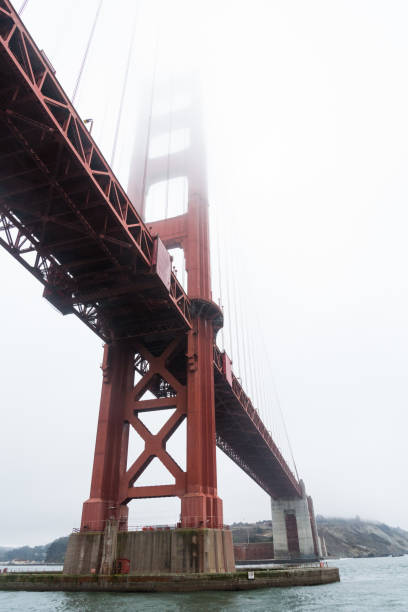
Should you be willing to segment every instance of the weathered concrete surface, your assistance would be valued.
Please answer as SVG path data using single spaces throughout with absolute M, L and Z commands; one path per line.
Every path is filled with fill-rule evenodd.
M 105 576 L 101 575 L 75 576 L 60 574 L 44 574 L 12 573 L 0 576 L 0 590 L 53 591 L 86 591 L 125 592 L 173 592 L 218 591 L 225 590 L 232 591 L 274 587 L 306 586 L 319 585 L 340 581 L 338 568 L 328 568 L 312 567 L 307 568 L 259 570 L 255 571 L 253 580 L 248 579 L 248 572 L 236 572 L 228 574 L 170 574 L 157 576 L 147 575 L 142 576 L 124 575 Z
M 302 498 L 278 499 L 271 499 L 272 519 L 272 527 L 275 559 L 288 559 L 292 558 L 310 560 L 321 557 L 320 543 L 318 537 L 313 508 L 312 499 L 307 497 L 303 481 L 300 480 L 302 491 Z
M 328 555 L 327 551 L 326 542 L 324 536 L 319 536 L 320 540 L 320 544 L 321 548 L 322 557 L 326 558 Z
M 288 500 L 282 499 L 276 500 L 272 500 L 272 514 L 273 536 L 275 556 L 276 559 L 286 559 L 294 556 L 309 559 L 316 558 L 307 502 L 305 498 Z M 299 551 L 292 552 L 290 549 L 287 535 L 286 518 L 286 513 L 293 513 L 296 518 L 298 537 Z
M 215 529 L 176 529 L 178 530 L 122 532 L 118 533 L 118 558 L 125 558 L 130 560 L 130 574 L 175 573 L 213 573 L 234 572 L 235 566 L 232 539 L 232 535 L 229 530 Z
M 123 532 L 117 532 L 111 526 L 103 532 L 75 533 L 70 535 L 64 566 L 64 574 L 112 574 L 116 559 L 128 559 L 130 563 L 130 575 L 152 574 L 187 573 L 217 573 L 234 572 L 235 565 L 231 531 L 222 529 L 185 529 Z
M 102 557 L 100 565 L 100 574 L 110 574 L 115 573 L 115 562 L 118 557 L 117 552 L 118 521 L 113 521 L 109 520 L 106 525 L 103 536 Z
M 101 565 L 103 546 L 103 532 L 89 532 L 87 533 L 72 533 L 68 541 L 67 550 L 64 562 L 64 572 L 70 574 L 90 574 L 92 570 L 98 571 Z

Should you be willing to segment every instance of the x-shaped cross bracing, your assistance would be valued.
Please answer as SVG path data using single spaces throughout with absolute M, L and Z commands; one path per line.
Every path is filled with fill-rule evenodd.
M 143 451 L 125 473 L 121 481 L 121 503 L 127 503 L 130 499 L 177 496 L 181 497 L 185 491 L 186 474 L 166 450 L 166 443 L 186 417 L 186 387 L 179 382 L 166 367 L 166 363 L 176 349 L 180 340 L 175 338 L 166 348 L 159 357 L 154 357 L 143 345 L 138 345 L 136 349 L 143 359 L 149 363 L 149 368 L 128 395 L 126 400 L 125 415 L 125 421 L 131 425 L 144 441 L 145 447 Z M 156 456 L 175 479 L 175 485 L 134 486 L 134 484 Z M 157 434 L 152 434 L 139 418 L 139 413 L 170 409 L 175 407 L 175 411 L 161 428 Z M 158 376 L 169 385 L 176 395 L 169 397 L 157 397 L 153 399 L 141 400 L 145 392 L 152 389 L 154 381 Z

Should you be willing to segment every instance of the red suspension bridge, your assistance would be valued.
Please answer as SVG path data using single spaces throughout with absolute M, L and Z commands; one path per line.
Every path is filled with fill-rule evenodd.
M 127 195 L 55 76 L 47 57 L 39 50 L 8 0 L 0 0 L 0 244 L 45 286 L 43 295 L 64 315 L 74 314 L 105 342 L 102 392 L 90 497 L 84 504 L 80 532 L 101 532 L 114 520 L 123 532 L 127 526 L 127 505 L 131 499 L 175 496 L 181 498 L 181 527 L 223 529 L 222 503 L 217 493 L 216 444 L 271 497 L 275 505 L 274 535 L 275 555 L 319 556 L 319 546 L 311 500 L 306 498 L 303 486 L 293 474 L 234 372 L 228 355 L 217 347 L 215 339 L 224 322 L 221 308 L 212 301 L 207 190 L 195 92 L 189 109 L 174 114 L 173 123 L 190 131 L 187 165 L 178 164 L 179 153 L 172 153 L 171 175 L 167 158 L 157 158 L 146 166 L 146 143 L 165 129 L 163 118 L 153 119 L 147 105 L 139 119 L 146 124 L 146 142 L 136 143 L 129 188 Z M 187 209 L 180 215 L 145 224 L 146 194 L 154 184 L 183 175 L 188 181 Z M 175 479 L 172 485 L 137 486 L 138 479 L 154 458 L 158 458 Z M 187 426 L 187 466 L 184 472 L 166 449 L 166 443 L 185 419 Z M 176 278 L 168 248 L 183 248 L 188 279 L 188 293 Z M 172 415 L 155 436 L 138 417 L 147 412 L 173 409 Z M 144 450 L 127 469 L 129 428 L 134 428 L 144 441 Z M 310 541 L 304 544 L 306 531 Z

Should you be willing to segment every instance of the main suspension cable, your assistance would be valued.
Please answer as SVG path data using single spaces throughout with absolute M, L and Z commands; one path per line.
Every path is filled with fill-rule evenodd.
M 85 65 L 87 60 L 88 54 L 92 41 L 99 16 L 103 2 L 103 0 L 99 0 L 99 4 L 97 8 L 94 20 L 88 40 L 87 44 L 82 60 L 80 68 L 74 89 L 71 98 L 71 102 L 74 103 L 82 76 Z
M 18 11 L 18 15 L 21 16 L 25 9 L 29 1 L 30 0 L 24 0 L 19 10 Z
M 168 128 L 168 145 L 167 149 L 166 172 L 166 185 L 165 208 L 165 214 L 164 218 L 167 219 L 169 210 L 169 195 L 170 167 L 171 151 L 172 141 L 173 119 L 173 108 L 174 86 L 174 77 L 172 73 L 169 79 L 169 105 Z

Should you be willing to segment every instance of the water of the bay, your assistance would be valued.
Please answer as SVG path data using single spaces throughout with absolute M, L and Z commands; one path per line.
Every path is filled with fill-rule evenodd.
M 356 559 L 346 559 L 329 563 L 340 568 L 341 582 L 323 586 L 268 589 L 240 592 L 220 592 L 157 594 L 73 593 L 0 592 L 0 612 L 137 612 L 141 611 L 154 612 L 226 611 L 257 612 L 303 611 L 324 612 L 328 611 L 369 612 L 408 611 L 408 556 L 396 558 Z

